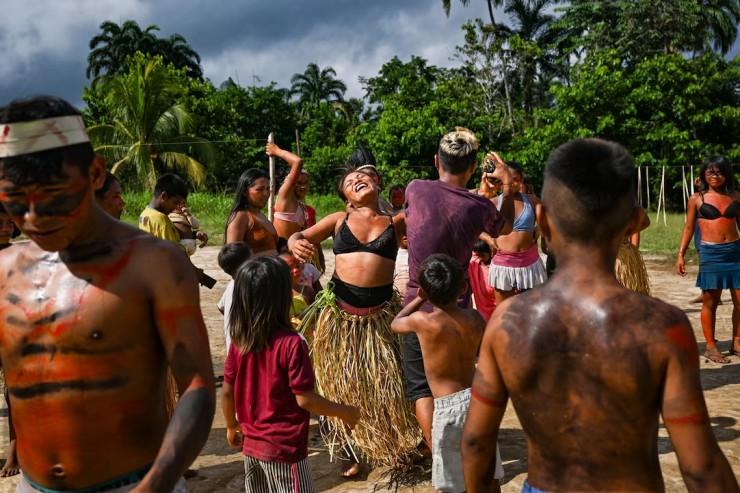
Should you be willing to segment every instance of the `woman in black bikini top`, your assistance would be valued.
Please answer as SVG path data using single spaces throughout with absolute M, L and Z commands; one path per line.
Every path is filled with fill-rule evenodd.
M 702 329 L 706 342 L 705 357 L 707 361 L 723 364 L 730 363 L 730 358 L 723 355 L 717 347 L 715 338 L 716 310 L 723 289 L 730 289 L 733 305 L 732 321 L 737 325 L 740 320 L 740 238 L 738 231 L 740 224 L 740 194 L 734 188 L 734 175 L 728 162 L 723 156 L 712 156 L 705 161 L 699 173 L 703 191 L 693 194 L 687 205 L 687 218 L 681 239 L 676 266 L 677 273 L 682 276 L 686 275 L 684 256 L 698 223 L 701 240 L 699 246 L 699 272 L 696 284 L 702 291 L 702 311 L 701 315 Z M 740 351 L 740 340 L 739 327 L 735 324 L 732 328 L 732 342 L 728 356 L 738 355 Z

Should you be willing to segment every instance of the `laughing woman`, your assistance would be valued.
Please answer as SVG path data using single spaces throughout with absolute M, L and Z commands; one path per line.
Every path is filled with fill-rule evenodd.
M 732 323 L 732 340 L 729 355 L 740 355 L 740 335 L 738 331 L 740 324 L 740 238 L 737 231 L 740 226 L 740 193 L 734 190 L 734 175 L 728 162 L 723 156 L 712 156 L 705 161 L 700 170 L 700 177 L 704 190 L 694 194 L 689 200 L 687 207 L 687 219 L 682 235 L 676 266 L 677 273 L 682 276 L 686 276 L 684 256 L 693 235 L 697 219 L 699 232 L 701 235 L 699 272 L 696 284 L 702 291 L 701 325 L 706 342 L 705 358 L 709 361 L 723 364 L 730 363 L 730 358 L 724 356 L 717 347 L 715 337 L 716 313 L 722 289 L 730 289 L 733 304 Z
M 319 393 L 330 399 L 357 406 L 361 411 L 361 421 L 350 436 L 340 422 L 331 417 L 325 438 L 333 458 L 345 443 L 357 447 L 372 465 L 395 466 L 414 450 L 422 437 L 405 398 L 400 359 L 400 342 L 390 329 L 390 324 L 400 307 L 400 299 L 394 292 L 393 277 L 398 245 L 406 231 L 404 215 L 392 216 L 381 212 L 378 199 L 378 187 L 366 173 L 351 171 L 342 176 L 338 186 L 338 194 L 343 201 L 351 205 L 348 212 L 339 212 L 326 217 L 314 226 L 292 235 L 288 246 L 298 258 L 305 261 L 314 253 L 314 246 L 330 236 L 334 237 L 335 270 L 328 288 L 311 307 L 316 319 L 312 352 Z M 348 476 L 359 471 L 354 457 L 344 462 L 343 473 Z M 306 316 L 303 323 L 310 323 L 312 316 Z

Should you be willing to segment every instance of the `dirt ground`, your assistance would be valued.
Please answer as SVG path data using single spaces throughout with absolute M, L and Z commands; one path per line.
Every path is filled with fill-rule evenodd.
M 731 365 L 708 364 L 701 358 L 701 378 L 714 432 L 736 475 L 740 475 L 740 358 L 734 357 Z M 230 449 L 225 438 L 225 423 L 222 416 L 219 397 L 213 426 L 207 443 L 193 466 L 198 472 L 198 476 L 188 481 L 191 493 L 230 491 L 244 491 L 242 451 Z M 339 477 L 337 464 L 329 463 L 327 454 L 319 438 L 316 424 L 312 421 L 309 458 L 318 491 L 356 493 L 388 490 L 387 470 L 364 467 L 359 475 L 349 480 Z M 653 295 L 684 310 L 692 322 L 697 340 L 703 340 L 699 322 L 700 305 L 688 303 L 699 293 L 694 286 L 696 267 L 689 266 L 689 274 L 685 279 L 676 275 L 672 265 L 663 257 L 647 257 L 646 262 L 651 279 Z M 220 269 L 216 262 L 218 247 L 208 247 L 198 251 L 192 258 L 193 262 L 219 281 L 212 291 L 201 287 L 202 308 L 209 331 L 210 344 L 216 375 L 221 375 L 225 358 L 223 319 L 216 306 L 229 279 Z M 499 443 L 505 470 L 503 492 L 519 492 L 527 474 L 527 460 L 526 437 L 510 404 L 502 425 Z M 658 437 L 661 464 L 667 492 L 686 492 L 679 470 L 675 453 L 663 426 Z M 722 299 L 724 303 L 718 310 L 717 336 L 721 350 L 729 348 L 731 337 L 731 303 L 728 292 L 724 292 Z M 428 466 L 421 474 L 426 474 L 426 479 L 413 488 L 400 488 L 401 492 L 415 491 L 421 493 L 434 492 L 429 480 L 430 470 Z M 0 419 L 0 457 L 4 458 L 7 447 L 7 419 Z M 15 491 L 17 477 L 0 479 L 0 492 Z M 328 270 L 333 271 L 333 255 L 327 250 Z M 7 417 L 6 409 L 0 409 L 0 416 Z M 699 352 L 704 353 L 704 343 L 699 343 Z

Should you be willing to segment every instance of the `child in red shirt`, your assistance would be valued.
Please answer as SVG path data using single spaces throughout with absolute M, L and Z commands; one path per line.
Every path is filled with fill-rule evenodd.
M 473 247 L 473 255 L 470 261 L 468 272 L 476 309 L 488 322 L 496 307 L 494 287 L 488 284 L 488 277 L 492 254 L 489 245 L 482 240 L 477 240 Z
M 230 313 L 231 343 L 224 371 L 224 383 L 222 391 L 222 406 L 227 428 L 227 441 L 234 448 L 242 447 L 245 457 L 245 487 L 247 493 L 289 491 L 300 493 L 315 491 L 307 458 L 308 433 L 310 413 L 337 417 L 353 428 L 359 418 L 359 411 L 354 407 L 331 402 L 314 392 L 315 379 L 306 342 L 300 335 L 291 329 L 289 314 L 292 299 L 291 278 L 287 265 L 276 257 L 265 256 L 252 259 L 241 266 L 236 274 L 233 301 Z

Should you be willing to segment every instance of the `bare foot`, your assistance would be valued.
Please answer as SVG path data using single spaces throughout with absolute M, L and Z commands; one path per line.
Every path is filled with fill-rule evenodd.
M 16 452 L 16 439 L 10 441 L 8 448 L 8 456 L 6 461 L 4 465 L 0 471 L 0 477 L 10 477 L 16 475 L 20 473 L 20 469 L 19 465 L 17 461 Z
M 341 476 L 346 477 L 350 477 L 354 476 L 358 474 L 360 470 L 360 464 L 356 462 L 352 459 L 348 459 L 346 460 L 341 460 Z

